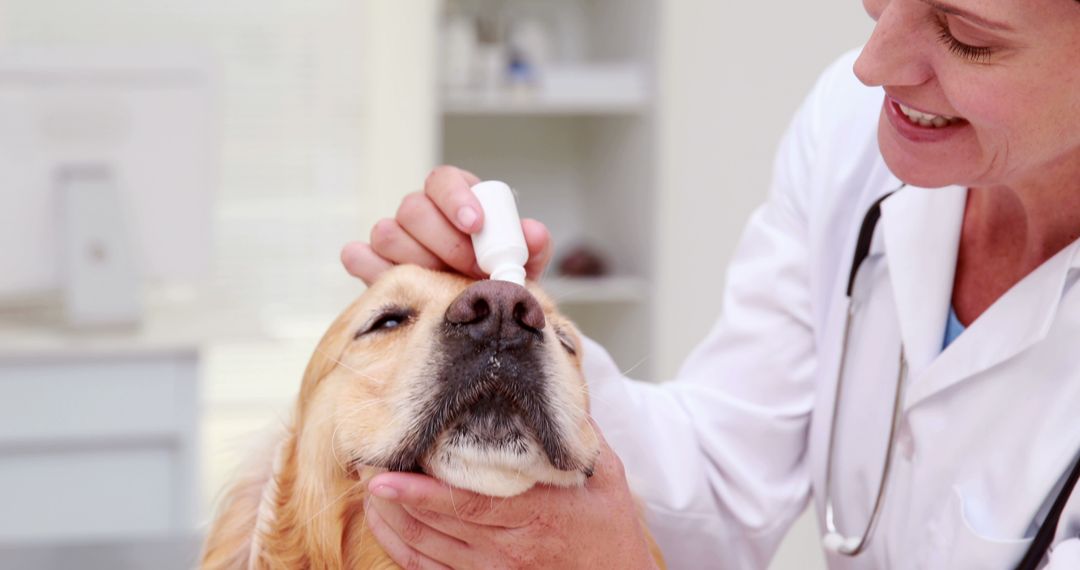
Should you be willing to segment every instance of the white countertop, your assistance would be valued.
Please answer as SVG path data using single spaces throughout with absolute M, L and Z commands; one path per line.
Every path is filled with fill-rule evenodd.
M 87 329 L 73 329 L 67 326 L 58 307 L 50 306 L 11 307 L 0 309 L 0 358 L 40 358 L 142 355 L 196 351 L 209 343 L 224 339 L 265 337 L 264 328 L 257 318 L 192 302 L 168 303 L 158 302 L 147 305 L 143 322 L 137 326 Z

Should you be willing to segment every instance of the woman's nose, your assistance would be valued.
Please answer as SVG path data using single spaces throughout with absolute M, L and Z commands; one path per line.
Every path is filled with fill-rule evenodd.
M 873 32 L 854 65 L 854 73 L 862 83 L 868 86 L 909 86 L 920 85 L 930 80 L 934 74 L 926 55 L 926 28 L 918 23 L 924 21 L 914 11 L 904 4 L 911 4 L 910 0 L 893 0 L 881 6 Z

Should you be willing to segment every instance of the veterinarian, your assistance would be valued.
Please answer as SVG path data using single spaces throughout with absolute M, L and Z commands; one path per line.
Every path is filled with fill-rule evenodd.
M 861 51 L 844 56 L 825 71 L 798 111 L 780 144 L 768 201 L 752 215 L 728 272 L 721 317 L 672 382 L 659 385 L 626 381 L 600 346 L 588 345 L 584 354 L 595 419 L 607 440 L 596 474 L 584 489 L 536 489 L 502 503 L 447 489 L 420 474 L 385 474 L 373 479 L 369 523 L 394 560 L 416 568 L 577 567 L 632 568 L 649 566 L 629 487 L 644 501 L 650 526 L 672 568 L 764 568 L 794 519 L 814 501 L 830 568 L 1080 568 L 1080 491 L 1072 492 L 1080 446 L 1080 31 L 1080 1 L 1067 0 L 863 0 L 877 27 Z M 395 218 L 375 225 L 370 244 L 348 244 L 341 255 L 348 271 L 368 282 L 393 263 L 412 263 L 479 276 L 467 237 L 484 223 L 469 187 L 477 177 L 450 166 L 431 173 L 422 192 L 405 199 Z M 539 276 L 551 256 L 549 234 L 540 222 L 524 221 L 533 278 Z

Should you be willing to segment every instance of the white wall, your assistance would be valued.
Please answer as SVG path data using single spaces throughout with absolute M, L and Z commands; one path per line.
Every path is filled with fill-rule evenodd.
M 872 26 L 857 0 L 834 2 L 718 2 L 711 0 L 663 1 L 660 53 L 660 214 L 658 224 L 658 280 L 656 288 L 654 369 L 664 376 L 671 376 L 692 346 L 704 336 L 719 312 L 725 267 L 749 212 L 764 199 L 769 181 L 773 151 L 792 114 L 822 68 L 845 50 L 862 44 Z M 823 568 L 814 521 L 805 516 L 797 525 L 774 562 L 773 568 Z
M 363 1 L 364 18 L 359 23 L 364 44 L 367 96 L 363 125 L 358 125 L 364 134 L 364 215 L 375 219 L 393 215 L 400 200 L 407 193 L 421 189 L 425 176 L 435 164 L 437 151 L 436 60 L 431 56 L 436 52 L 437 24 L 441 2 L 437 0 L 390 1 Z M 367 239 L 366 228 L 358 228 L 358 238 Z
M 392 215 L 403 194 L 419 188 L 435 157 L 433 50 L 438 0 L 378 1 L 334 0 L 252 0 L 167 2 L 160 0 L 100 0 L 94 3 L 65 0 L 0 0 L 0 48 L 23 47 L 144 50 L 150 48 L 177 48 L 206 54 L 220 77 L 220 167 L 215 208 L 213 269 L 200 300 L 208 313 L 218 313 L 222 322 L 245 322 L 258 334 L 239 336 L 206 330 L 201 398 L 203 406 L 203 514 L 248 445 L 250 434 L 287 411 L 312 348 L 333 316 L 363 288 L 341 269 L 337 253 L 348 239 L 364 239 L 377 218 Z

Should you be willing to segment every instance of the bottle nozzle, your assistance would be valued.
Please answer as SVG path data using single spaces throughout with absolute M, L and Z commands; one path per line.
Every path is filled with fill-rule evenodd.
M 495 269 L 490 273 L 490 279 L 512 282 L 524 286 L 526 274 L 525 270 L 522 266 L 512 265 L 508 264 Z

